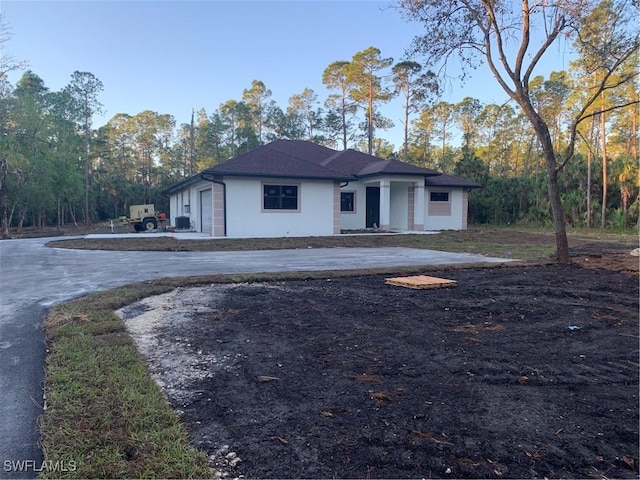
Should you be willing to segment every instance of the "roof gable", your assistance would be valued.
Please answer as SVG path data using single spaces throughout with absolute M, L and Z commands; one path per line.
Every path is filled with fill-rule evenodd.
M 328 157 L 336 153 L 336 151 L 330 148 L 306 141 L 279 139 L 268 144 L 269 147 L 279 151 L 313 163 L 319 164 Z
M 308 155 L 311 160 L 320 158 L 333 151 L 325 147 L 321 147 L 308 142 L 276 141 L 228 160 L 205 170 L 205 173 L 226 176 L 250 176 L 339 180 L 354 180 L 353 176 L 336 171 L 313 162 L 304 157 Z
M 419 167 L 398 160 L 390 159 L 383 159 L 351 149 L 336 153 L 322 162 L 322 165 L 329 167 L 333 169 L 359 177 L 363 177 L 382 174 L 389 175 L 409 175 L 430 176 L 439 175 L 438 171 Z

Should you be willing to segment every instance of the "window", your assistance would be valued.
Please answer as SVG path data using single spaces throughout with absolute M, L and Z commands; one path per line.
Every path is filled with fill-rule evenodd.
M 428 215 L 433 216 L 451 216 L 451 210 L 452 208 L 450 191 L 430 191 L 429 194 L 428 211 Z
M 265 185 L 263 187 L 264 193 L 263 206 L 264 210 L 298 210 L 298 186 L 294 185 Z
M 355 192 L 341 192 L 340 201 L 341 201 L 340 206 L 340 212 L 355 212 Z
M 449 192 L 430 192 L 430 201 L 433 202 L 448 202 L 449 200 Z

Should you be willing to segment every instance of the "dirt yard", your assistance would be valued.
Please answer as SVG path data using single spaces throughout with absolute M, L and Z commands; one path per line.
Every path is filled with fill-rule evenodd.
M 428 271 L 424 273 L 458 281 L 455 287 L 430 290 L 414 290 L 385 284 L 383 276 L 369 276 L 185 288 L 129 306 L 120 312 L 143 353 L 149 357 L 151 371 L 184 421 L 194 444 L 206 451 L 221 475 L 271 478 L 638 478 L 639 401 L 638 396 L 639 349 L 637 257 L 630 262 L 621 252 L 613 263 L 605 256 L 585 250 L 575 252 L 577 261 L 591 267 L 552 265 Z M 616 262 L 631 265 L 631 271 L 615 267 Z M 609 265 L 626 274 L 600 268 Z

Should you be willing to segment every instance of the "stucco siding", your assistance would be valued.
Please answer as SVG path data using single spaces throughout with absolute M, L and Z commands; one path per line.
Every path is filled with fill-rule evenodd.
M 413 185 L 412 183 L 398 182 L 391 182 L 390 189 L 390 223 L 389 227 L 394 230 L 406 230 L 408 227 L 408 214 L 409 192 L 408 194 L 409 187 Z
M 400 230 L 422 230 L 465 229 L 467 222 L 467 189 L 480 186 L 458 177 L 415 166 L 393 159 L 387 160 L 350 149 L 339 151 L 304 141 L 279 139 L 209 168 L 200 173 L 184 179 L 161 193 L 170 196 L 170 219 L 173 226 L 180 218 L 180 228 L 187 228 L 217 237 L 226 236 L 233 238 L 323 235 L 337 234 L 342 230 L 355 230 L 369 228 Z
M 225 178 L 227 207 L 227 236 L 239 238 L 246 237 L 312 236 L 333 234 L 334 220 L 334 183 L 330 182 L 295 180 L 247 178 Z M 276 210 L 263 210 L 263 188 L 265 184 L 284 185 L 298 185 L 298 207 L 296 211 Z
M 424 226 L 425 230 L 458 230 L 465 229 L 464 220 L 466 216 L 465 212 L 467 208 L 467 204 L 465 200 L 464 192 L 462 188 L 425 188 L 425 219 Z M 435 209 L 433 204 L 430 205 L 431 192 L 449 192 L 450 210 L 450 215 L 442 215 L 443 208 L 439 205 Z
M 200 218 L 201 213 L 200 204 L 200 192 L 204 190 L 211 189 L 211 183 L 203 181 L 190 186 L 179 192 L 170 196 L 170 211 L 169 213 L 171 225 L 176 226 L 176 217 L 188 217 L 195 227 L 196 231 L 201 231 Z
M 366 216 L 366 186 L 359 182 L 350 182 L 349 184 L 341 188 L 341 191 L 355 192 L 354 206 L 355 208 L 354 212 L 340 212 L 341 229 L 354 230 L 365 228 Z
M 206 233 L 219 237 L 223 237 L 226 217 L 227 236 L 232 238 L 331 235 L 339 233 L 340 229 L 364 229 L 366 221 L 366 186 L 376 182 L 351 182 L 341 188 L 339 182 L 322 181 L 227 177 L 223 180 L 226 185 L 226 210 L 224 203 L 225 193 L 221 185 L 206 181 L 200 181 L 170 196 L 170 224 L 176 226 L 176 217 L 189 217 L 192 227 L 197 231 L 202 231 L 202 217 L 201 192 L 210 188 L 213 194 L 212 222 Z M 426 187 L 423 194 L 416 191 L 415 183 L 403 180 L 389 182 L 389 227 L 395 230 L 422 229 L 422 222 L 425 230 L 458 230 L 467 228 L 467 194 L 464 188 Z M 269 184 L 282 185 L 296 185 L 298 190 L 298 203 L 295 211 L 264 209 L 264 186 Z M 354 192 L 354 212 L 340 212 L 340 192 Z M 449 205 L 433 205 L 430 192 L 449 192 Z M 419 198 L 420 202 L 411 213 L 409 204 Z M 410 194 L 413 189 L 413 200 Z
M 468 226 L 468 190 L 465 189 L 463 192 L 462 209 L 462 230 L 466 230 Z

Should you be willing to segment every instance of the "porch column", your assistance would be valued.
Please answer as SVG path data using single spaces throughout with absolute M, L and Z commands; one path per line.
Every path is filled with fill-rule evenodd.
M 385 230 L 389 229 L 390 225 L 390 180 L 380 180 L 380 223 L 379 227 L 381 230 Z
M 425 230 L 425 224 L 424 226 L 425 216 L 425 193 L 424 180 L 415 183 L 414 190 L 414 224 L 413 229 L 417 231 L 421 231 Z

